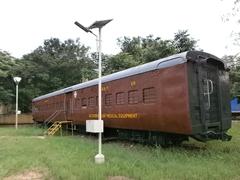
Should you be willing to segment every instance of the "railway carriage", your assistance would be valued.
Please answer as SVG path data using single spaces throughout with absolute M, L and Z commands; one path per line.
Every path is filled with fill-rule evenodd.
M 232 138 L 226 134 L 227 130 L 231 127 L 231 118 L 229 88 L 228 70 L 224 62 L 220 59 L 208 53 L 197 51 L 188 51 L 122 71 L 102 77 L 102 118 L 104 121 L 104 135 L 123 137 L 160 144 L 167 143 L 178 143 L 191 137 L 201 141 L 205 141 L 213 139 L 229 140 Z M 79 126 L 85 126 L 87 119 L 98 119 L 98 79 L 95 79 L 44 95 L 33 99 L 33 119 L 38 122 L 43 122 L 49 117 L 55 114 L 56 118 L 53 120 L 64 121 L 68 120 Z

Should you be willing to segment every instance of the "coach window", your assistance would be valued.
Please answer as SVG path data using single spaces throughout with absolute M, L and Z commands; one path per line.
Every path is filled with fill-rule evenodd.
M 123 92 L 118 92 L 120 93 L 116 93 L 116 104 L 119 105 L 125 104 L 125 93 Z
M 105 105 L 108 106 L 112 105 L 112 94 L 106 94 L 105 97 Z
M 85 107 L 86 109 L 87 105 L 87 98 L 82 98 L 81 103 L 82 107 L 84 108 Z
M 128 103 L 131 104 L 137 104 L 138 102 L 138 91 L 136 90 L 131 90 L 133 91 L 129 91 L 128 94 Z
M 88 104 L 90 107 L 94 107 L 96 105 L 95 98 L 93 97 L 89 97 L 88 100 Z
M 156 91 L 154 87 L 149 87 L 151 88 L 147 88 L 143 89 L 143 102 L 147 104 L 148 103 L 155 103 L 156 101 Z

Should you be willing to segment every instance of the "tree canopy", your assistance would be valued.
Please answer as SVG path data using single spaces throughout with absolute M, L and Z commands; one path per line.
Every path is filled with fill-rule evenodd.
M 234 97 L 239 96 L 240 94 L 240 51 L 239 51 L 235 54 L 224 56 L 223 59 L 228 63 L 230 70 L 230 74 L 231 92 L 231 96 Z M 239 27 L 240 23 L 240 10 L 240 0 L 233 0 L 233 4 L 231 9 L 230 12 L 229 12 L 223 16 L 223 20 L 226 22 L 231 21 L 234 23 L 238 24 Z M 231 35 L 233 39 L 233 40 L 232 44 L 238 47 L 240 47 L 240 33 L 239 29 L 233 29 Z
M 16 60 L 16 65 L 11 68 L 11 74 L 13 74 L 22 77 L 22 80 L 19 85 L 19 104 L 23 111 L 29 111 L 31 107 L 31 101 L 34 97 L 55 91 L 56 90 L 76 84 L 81 82 L 85 79 L 91 79 L 96 76 L 96 72 L 93 70 L 96 66 L 93 60 L 89 56 L 89 48 L 82 45 L 77 39 L 76 41 L 69 39 L 63 42 L 62 42 L 57 38 L 52 38 L 44 41 L 43 46 L 40 46 L 31 53 L 23 56 L 23 58 L 17 61 Z
M 16 65 L 16 59 L 10 56 L 10 54 L 4 51 L 0 51 L 0 102 L 4 104 L 9 104 L 13 103 L 14 99 L 14 85 L 12 79 L 12 72 L 11 74 L 12 67 Z
M 223 59 L 227 64 L 230 69 L 229 75 L 230 77 L 231 93 L 231 97 L 236 97 L 240 95 L 240 57 L 236 55 L 232 55 L 230 56 L 224 56 Z
M 117 40 L 121 50 L 119 54 L 113 56 L 109 56 L 105 59 L 104 70 L 104 74 L 107 74 L 115 72 L 131 67 L 141 64 L 149 62 L 165 57 L 178 53 L 190 50 L 195 50 L 197 47 L 197 41 L 190 37 L 186 29 L 182 31 L 179 31 L 175 34 L 173 39 L 168 40 L 164 40 L 159 37 L 155 37 L 152 35 L 145 37 L 139 37 L 141 36 L 131 38 L 127 37 L 120 38 Z

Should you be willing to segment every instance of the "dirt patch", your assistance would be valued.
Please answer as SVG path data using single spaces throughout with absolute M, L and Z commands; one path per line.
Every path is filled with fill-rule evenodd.
M 25 171 L 21 173 L 19 173 L 15 175 L 13 175 L 3 178 L 3 180 L 43 180 L 45 179 L 45 175 L 42 172 L 34 170 L 30 170 L 32 171 Z
M 45 139 L 47 137 L 43 136 L 0 136 L 0 139 L 9 138 L 19 138 L 17 137 L 26 138 L 41 139 Z
M 47 137 L 43 136 L 36 136 L 36 138 L 41 139 L 45 139 Z
M 106 179 L 109 180 L 133 180 L 133 179 L 123 176 L 110 176 Z

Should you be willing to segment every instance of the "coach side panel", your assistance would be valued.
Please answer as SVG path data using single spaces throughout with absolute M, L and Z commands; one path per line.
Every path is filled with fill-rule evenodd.
M 180 133 L 185 134 L 191 134 L 191 123 L 189 119 L 189 114 L 187 72 L 186 64 L 182 64 L 171 67 L 157 70 L 109 82 L 102 84 L 102 100 L 103 112 L 102 117 L 106 127 L 128 129 L 155 131 Z M 87 88 L 72 92 L 72 98 L 71 102 L 72 106 L 68 119 L 74 120 L 74 124 L 81 124 L 85 125 L 85 121 L 88 119 L 97 119 L 97 104 L 98 100 L 97 93 L 97 86 Z
M 32 110 L 33 120 L 37 122 L 43 122 L 47 119 L 54 113 L 59 112 L 57 116 L 53 119 L 53 121 L 60 120 L 64 120 L 65 116 L 64 112 L 65 104 L 64 102 L 65 96 L 64 94 L 62 95 L 55 96 L 40 100 L 32 102 Z

